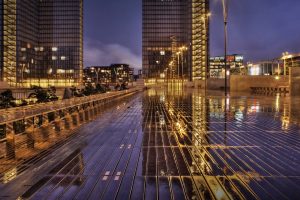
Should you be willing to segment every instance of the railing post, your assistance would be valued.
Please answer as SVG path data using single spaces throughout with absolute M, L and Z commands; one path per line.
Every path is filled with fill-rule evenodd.
M 61 120 L 60 113 L 61 112 L 57 111 L 55 113 L 55 119 L 53 123 L 55 132 L 58 137 L 60 134 L 61 129 L 62 131 L 61 124 Z
M 64 129 L 66 130 L 70 130 L 71 128 L 71 114 L 69 110 L 67 110 L 67 111 L 64 118 Z
M 40 132 L 42 136 L 43 141 L 47 141 L 49 138 L 49 126 L 50 124 L 48 120 L 48 115 L 46 114 L 42 114 L 42 124 L 40 128 Z
M 89 121 L 90 118 L 89 113 L 89 108 L 85 108 L 84 111 L 84 116 L 85 122 Z
M 79 116 L 79 120 L 80 124 L 84 123 L 84 110 L 82 106 L 81 105 L 78 111 Z
M 13 123 L 10 123 L 6 124 L 6 154 L 7 159 L 14 159 L 16 158 L 15 145 L 15 134 L 13 128 Z
M 32 149 L 34 149 L 35 144 L 34 135 L 34 127 L 35 129 L 34 121 L 34 117 L 30 117 L 30 118 L 25 119 L 25 130 L 27 137 L 27 148 Z

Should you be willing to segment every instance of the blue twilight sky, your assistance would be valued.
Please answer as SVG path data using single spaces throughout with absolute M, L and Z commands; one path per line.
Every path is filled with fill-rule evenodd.
M 300 0 L 229 0 L 229 22 L 228 26 L 229 36 L 229 53 L 239 53 L 244 54 L 247 61 L 268 60 L 279 56 L 282 52 L 287 51 L 293 53 L 300 52 Z M 142 55 L 141 39 L 142 35 L 142 0 L 84 0 L 84 54 L 85 66 L 96 65 L 108 65 L 112 63 L 127 63 L 136 68 L 141 68 L 142 64 L 141 54 Z M 211 14 L 210 52 L 212 56 L 223 55 L 223 28 L 221 0 L 211 0 Z

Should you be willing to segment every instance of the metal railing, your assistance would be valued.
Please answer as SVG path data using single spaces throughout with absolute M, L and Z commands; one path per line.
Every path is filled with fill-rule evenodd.
M 16 152 L 21 149 L 34 149 L 38 142 L 47 142 L 51 137 L 58 138 L 63 138 L 64 136 L 72 134 L 72 130 L 77 128 L 84 123 L 92 120 L 99 115 L 103 106 L 108 103 L 127 96 L 130 96 L 142 90 L 138 88 L 134 88 L 122 91 L 118 91 L 95 95 L 84 97 L 80 97 L 52 102 L 27 106 L 19 108 L 12 108 L 4 110 L 3 115 L 1 112 L 0 123 L 1 128 L 0 133 L 0 159 L 16 159 Z M 63 130 L 67 130 L 66 134 L 61 133 Z M 24 150 L 21 154 L 25 152 Z

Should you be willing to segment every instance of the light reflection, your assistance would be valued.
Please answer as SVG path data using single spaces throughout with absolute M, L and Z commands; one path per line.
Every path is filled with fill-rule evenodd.
M 289 117 L 282 117 L 282 130 L 288 130 L 290 123 Z
M 253 105 L 253 107 L 252 105 L 248 111 L 249 113 L 253 113 L 260 112 L 260 106 L 258 105 Z
M 280 124 L 282 121 L 282 129 L 287 131 L 291 122 L 289 117 L 290 111 L 288 110 L 289 106 L 285 106 L 281 110 L 282 102 L 285 102 L 285 98 L 279 96 L 266 98 L 254 97 L 246 97 L 238 98 L 214 96 L 205 98 L 199 92 L 193 91 L 192 93 L 182 92 L 173 88 L 167 88 L 171 90 L 163 95 L 157 93 L 155 101 L 161 103 L 167 114 L 165 119 L 163 115 L 159 115 L 159 124 L 164 125 L 166 120 L 172 124 L 168 130 L 178 138 L 177 145 L 183 148 L 188 148 L 192 158 L 188 166 L 193 175 L 203 175 L 216 199 L 227 199 L 232 197 L 230 192 L 234 191 L 236 196 L 240 192 L 231 185 L 234 178 L 247 188 L 251 183 L 251 178 L 255 177 L 258 181 L 261 174 L 245 168 L 237 169 L 230 168 L 230 162 L 235 162 L 231 157 L 231 153 L 238 157 L 240 149 L 234 149 L 235 145 L 240 147 L 256 145 L 248 142 L 247 138 L 240 140 L 235 138 L 244 136 L 238 135 L 240 130 L 245 133 L 252 130 L 254 135 L 257 132 L 253 128 L 256 124 L 260 128 L 265 126 L 265 123 L 270 123 L 270 128 L 276 119 L 276 128 L 280 129 Z M 218 158 L 227 163 L 224 166 L 218 166 Z M 228 151 L 221 149 L 228 144 Z M 227 110 L 228 114 L 225 120 L 224 110 Z M 221 176 L 225 175 L 227 178 L 222 179 L 217 176 Z M 276 117 L 282 115 L 281 121 Z M 228 121 L 228 127 L 223 125 Z M 159 172 L 164 176 L 164 171 Z M 257 135 L 257 139 L 260 139 L 260 135 Z M 211 152 L 210 148 L 216 149 Z M 275 110 L 280 113 L 276 115 Z M 244 129 L 245 125 L 250 125 Z M 239 165 L 238 160 L 235 164 Z M 274 130 L 280 132 L 282 130 Z
M 278 94 L 276 95 L 275 108 L 276 112 L 279 112 L 280 110 L 280 95 Z
M 185 123 L 181 122 L 179 122 L 179 121 L 175 123 L 176 129 L 178 132 L 181 138 L 184 138 L 184 136 L 187 136 L 186 130 L 187 126 Z
M 3 178 L 3 183 L 5 184 L 11 181 L 17 177 L 17 168 L 13 168 L 8 171 L 4 173 Z

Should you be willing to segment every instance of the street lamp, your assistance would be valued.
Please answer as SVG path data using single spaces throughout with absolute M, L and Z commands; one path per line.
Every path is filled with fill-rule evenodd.
M 21 83 L 24 88 L 24 74 L 25 68 L 26 66 L 24 62 L 22 65 L 21 63 L 22 68 L 21 69 Z
M 181 73 L 179 72 L 180 70 L 179 71 L 180 65 L 180 56 L 181 52 L 177 52 L 176 55 L 177 53 L 177 62 L 178 60 L 177 65 L 177 69 L 178 81 L 180 76 L 179 74 Z
M 181 58 L 181 78 L 183 83 L 183 76 L 184 72 L 183 74 L 184 64 L 184 51 L 186 51 L 189 49 L 185 46 L 181 46 L 183 47 L 180 47 L 178 52 L 175 54 L 177 54 L 178 62 L 177 67 L 178 65 L 178 80 L 180 76 L 180 56 Z
M 228 1 L 230 0 L 222 0 L 223 10 L 224 29 L 224 52 L 225 56 L 224 60 L 225 66 L 225 96 L 227 96 L 227 80 L 229 75 L 227 71 L 228 71 L 227 66 L 227 31 L 228 15 Z
M 184 75 L 183 71 L 184 67 L 183 68 L 184 64 L 184 56 L 183 58 L 184 54 L 184 51 L 187 51 L 189 49 L 185 46 L 183 46 L 180 48 L 181 52 L 181 57 L 182 55 L 181 59 L 182 57 L 181 62 L 181 77 L 183 81 L 183 73 Z
M 99 73 L 101 69 L 99 68 L 92 67 L 91 69 L 93 73 L 94 71 L 96 74 L 97 80 L 96 78 L 97 81 L 97 85 L 99 82 Z
M 173 66 L 174 62 L 172 60 L 169 64 L 170 72 L 170 74 L 173 82 L 174 76 L 174 71 Z

